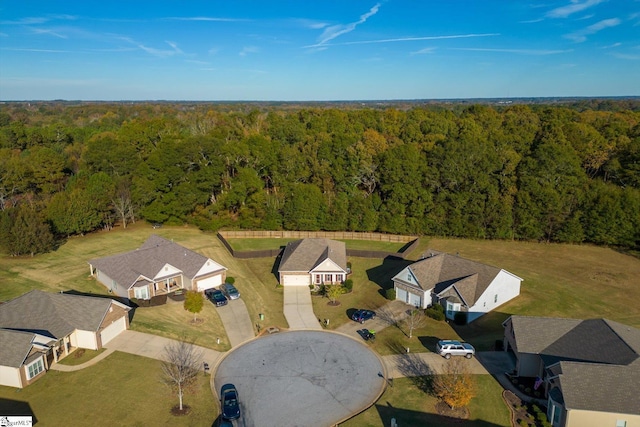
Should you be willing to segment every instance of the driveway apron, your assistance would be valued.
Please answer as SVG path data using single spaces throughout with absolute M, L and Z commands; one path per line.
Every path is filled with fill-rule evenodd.
M 313 311 L 310 292 L 309 288 L 305 286 L 284 286 L 284 314 L 291 330 L 321 330 L 323 329 Z
M 358 339 L 362 339 L 360 335 L 357 331 L 363 329 L 368 329 L 378 332 L 385 328 L 393 325 L 406 317 L 406 311 L 412 308 L 412 307 L 399 300 L 394 300 L 375 310 L 377 315 L 374 319 L 368 320 L 363 324 L 354 321 L 350 321 L 336 328 L 336 331 L 343 333 Z
M 255 336 L 252 322 L 249 315 L 246 305 L 242 299 L 238 299 L 234 300 L 230 300 L 227 305 L 216 308 L 223 324 L 232 347 L 236 347 L 246 341 L 251 339 Z

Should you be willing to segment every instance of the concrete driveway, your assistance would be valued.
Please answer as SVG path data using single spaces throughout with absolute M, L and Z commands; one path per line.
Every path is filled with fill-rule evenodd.
M 284 286 L 284 307 L 283 312 L 291 330 L 321 330 L 323 329 L 313 311 L 311 299 L 310 290 L 307 286 Z
M 251 339 L 255 336 L 252 322 L 244 302 L 241 298 L 234 300 L 229 300 L 226 306 L 216 307 L 232 347 L 235 347 Z
M 177 341 L 155 335 L 129 330 L 122 332 L 105 346 L 109 350 L 114 350 L 151 358 L 159 360 L 163 360 L 164 352 L 165 347 L 169 344 Z M 197 351 L 202 352 L 202 360 L 212 366 L 215 364 L 221 356 L 221 352 L 199 346 L 195 346 Z
M 339 333 L 322 331 L 288 331 L 260 337 L 232 350 L 221 360 L 214 373 L 214 388 L 217 396 L 222 385 L 228 383 L 234 384 L 238 391 L 242 416 L 235 425 L 246 426 L 331 426 L 360 412 L 374 403 L 382 393 L 386 385 L 384 365 L 380 358 L 363 343 Z

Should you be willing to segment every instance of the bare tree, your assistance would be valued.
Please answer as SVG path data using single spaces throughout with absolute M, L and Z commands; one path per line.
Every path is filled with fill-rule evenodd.
M 202 352 L 196 349 L 193 340 L 187 340 L 186 336 L 182 336 L 179 341 L 173 341 L 164 348 L 164 359 L 162 363 L 162 381 L 178 393 L 179 401 L 179 409 L 183 411 L 183 396 L 188 388 L 194 383 L 201 368 L 203 367 Z
M 408 311 L 407 316 L 404 321 L 406 326 L 408 329 L 408 337 L 411 338 L 414 330 L 424 326 L 426 319 L 423 309 L 414 308 Z

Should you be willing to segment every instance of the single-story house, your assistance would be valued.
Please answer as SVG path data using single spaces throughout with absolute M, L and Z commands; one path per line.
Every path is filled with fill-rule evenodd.
M 22 388 L 30 384 L 42 376 L 55 363 L 77 348 L 96 350 L 100 349 L 120 333 L 129 328 L 128 306 L 112 299 L 59 293 L 51 293 L 35 290 L 0 305 L 0 381 L 0 385 Z
M 283 252 L 278 269 L 279 277 L 279 283 L 284 286 L 308 286 L 312 284 L 335 284 L 345 282 L 347 275 L 346 243 L 324 238 L 306 238 L 288 243 Z
M 422 259 L 406 267 L 392 278 L 397 299 L 416 307 L 425 308 L 433 304 L 441 304 L 444 308 L 447 319 L 454 319 L 456 313 L 465 311 L 468 324 L 519 295 L 522 279 L 506 270 L 469 260 L 461 257 L 435 251 L 429 251 Z
M 213 260 L 173 242 L 153 234 L 139 249 L 129 252 L 89 261 L 91 274 L 114 294 L 124 298 L 146 300 L 159 295 L 165 295 L 180 289 L 203 291 L 221 285 L 226 277 L 226 268 Z
M 605 319 L 590 319 L 586 320 L 521 316 L 511 316 L 504 323 L 504 349 L 513 353 L 516 358 L 516 376 L 537 377 L 543 380 L 545 396 L 548 402 L 547 416 L 553 427 L 611 426 L 616 427 L 640 427 L 640 393 L 638 393 L 640 381 L 640 330 L 617 322 Z

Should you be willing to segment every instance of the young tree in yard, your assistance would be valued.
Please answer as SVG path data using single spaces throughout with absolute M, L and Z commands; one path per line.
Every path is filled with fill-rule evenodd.
M 412 338 L 413 331 L 421 327 L 425 324 L 426 318 L 424 310 L 416 308 L 409 310 L 406 320 L 405 318 L 405 324 L 408 329 L 408 334 L 409 338 Z
M 192 340 L 187 340 L 186 336 L 182 336 L 179 341 L 173 341 L 164 348 L 164 359 L 162 362 L 162 381 L 178 393 L 179 401 L 179 410 L 183 411 L 183 396 L 188 389 L 195 381 L 199 372 L 203 365 L 202 358 L 202 353 L 196 349 Z
M 194 314 L 194 323 L 197 319 L 197 314 L 203 309 L 204 299 L 202 293 L 195 291 L 187 291 L 184 303 L 184 309 Z
M 336 304 L 337 300 L 337 299 L 343 292 L 343 287 L 340 285 L 327 285 L 326 288 L 326 294 L 329 299 L 331 304 Z
M 470 373 L 468 368 L 464 360 L 460 358 L 447 361 L 444 365 L 442 374 L 434 376 L 432 384 L 434 395 L 452 408 L 466 407 L 476 394 L 476 383 L 474 377 Z

